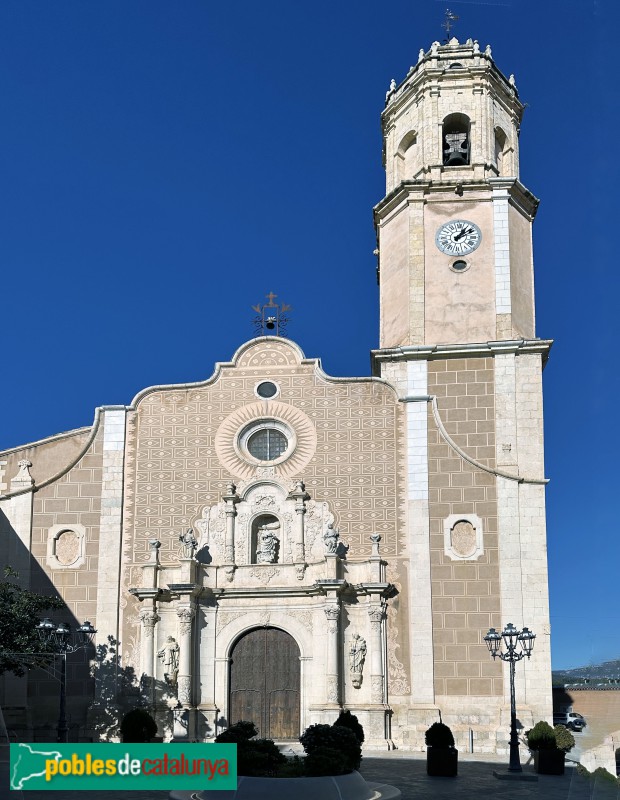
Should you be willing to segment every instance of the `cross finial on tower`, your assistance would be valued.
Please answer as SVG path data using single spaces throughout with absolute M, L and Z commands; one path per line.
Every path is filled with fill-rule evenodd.
M 454 14 L 450 9 L 446 9 L 445 14 L 445 19 L 441 26 L 446 30 L 446 41 L 450 40 L 450 33 L 453 27 L 454 27 L 453 23 L 459 19 L 459 16 Z

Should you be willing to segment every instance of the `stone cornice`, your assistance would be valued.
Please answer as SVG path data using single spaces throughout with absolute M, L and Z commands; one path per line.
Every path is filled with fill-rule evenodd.
M 452 344 L 424 345 L 416 346 L 412 345 L 393 348 L 386 348 L 371 351 L 371 361 L 373 372 L 378 373 L 382 362 L 406 361 L 415 360 L 431 360 L 477 356 L 491 356 L 511 353 L 518 354 L 540 354 L 543 359 L 543 366 L 547 361 L 553 340 L 539 339 L 518 339 L 520 340 L 490 341 L 482 343 Z
M 438 181 L 422 180 L 418 179 L 403 181 L 373 208 L 375 225 L 385 222 L 387 217 L 400 210 L 410 201 L 426 202 L 430 195 L 445 193 L 455 194 L 476 191 L 489 192 L 488 200 L 492 200 L 491 190 L 504 189 L 508 191 L 511 203 L 532 219 L 536 213 L 540 200 L 531 192 L 515 177 L 507 177 L 482 179 L 463 179 L 455 175 Z

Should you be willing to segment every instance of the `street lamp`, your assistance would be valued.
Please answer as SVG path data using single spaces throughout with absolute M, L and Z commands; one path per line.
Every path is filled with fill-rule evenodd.
M 50 618 L 46 618 L 35 627 L 42 642 L 53 645 L 55 649 L 55 654 L 61 656 L 60 693 L 59 716 L 57 730 L 57 742 L 64 743 L 68 742 L 68 729 L 66 721 L 66 664 L 67 654 L 73 653 L 88 646 L 93 643 L 94 636 L 97 632 L 89 621 L 85 621 L 72 633 L 70 626 L 64 623 L 55 624 Z
M 516 721 L 515 686 L 515 663 L 526 657 L 530 659 L 536 636 L 525 626 L 520 632 L 512 623 L 508 623 L 500 635 L 493 627 L 488 632 L 484 638 L 490 653 L 494 659 L 499 658 L 510 663 L 511 726 L 510 731 L 510 758 L 508 771 L 513 772 L 521 772 L 522 768 L 520 763 Z M 505 650 L 501 650 L 502 640 Z

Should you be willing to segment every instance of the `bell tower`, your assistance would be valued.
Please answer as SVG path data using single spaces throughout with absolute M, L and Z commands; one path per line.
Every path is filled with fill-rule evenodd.
M 482 52 L 477 42 L 468 39 L 463 45 L 453 38 L 446 46 L 434 42 L 429 52 L 420 51 L 418 62 L 399 85 L 391 84 L 382 118 L 387 195 L 375 210 L 379 249 L 379 276 L 381 303 L 380 347 L 505 340 L 534 337 L 534 306 L 531 227 L 539 201 L 519 182 L 519 129 L 524 107 L 519 99 L 513 75 L 507 78 L 495 67 L 489 46 Z
M 440 707 L 445 722 L 458 726 L 467 718 L 481 748 L 501 752 L 509 714 L 510 690 L 507 670 L 491 660 L 482 640 L 489 627 L 527 626 L 537 634 L 532 660 L 518 665 L 516 691 L 518 715 L 523 725 L 552 716 L 543 444 L 542 372 L 552 341 L 536 339 L 531 228 L 539 202 L 519 180 L 519 128 L 524 109 L 512 76 L 506 77 L 495 65 L 489 45 L 483 51 L 476 41 L 454 39 L 422 51 L 402 83 L 391 82 L 382 116 L 386 196 L 374 209 L 379 253 L 380 348 L 372 353 L 374 372 L 394 385 L 401 401 L 407 556 L 405 565 L 411 688 L 405 726 L 392 734 L 403 742 L 416 740 Z

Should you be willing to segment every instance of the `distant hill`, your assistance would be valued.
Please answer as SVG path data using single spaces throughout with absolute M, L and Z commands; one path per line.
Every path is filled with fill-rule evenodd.
M 595 685 L 601 683 L 620 684 L 620 659 L 618 659 L 595 665 L 591 665 L 564 670 L 554 670 L 552 673 L 552 681 L 554 686 L 562 686 L 566 684 L 578 684 Z

